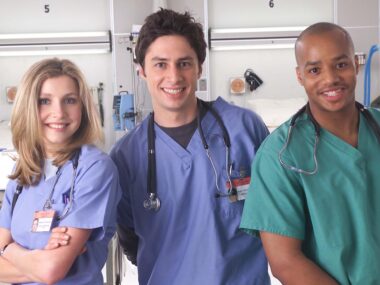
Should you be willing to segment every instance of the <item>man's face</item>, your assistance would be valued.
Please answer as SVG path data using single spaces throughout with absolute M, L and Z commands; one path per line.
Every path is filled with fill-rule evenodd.
M 355 58 L 354 52 L 348 43 L 342 32 L 337 30 L 326 32 L 316 35 L 308 35 L 296 46 L 296 54 L 298 66 L 296 70 L 299 83 L 303 85 L 308 96 L 311 110 L 316 119 L 320 117 L 332 112 L 344 112 L 351 109 L 355 100 L 355 95 L 356 77 L 358 70 L 358 64 Z
M 201 70 L 196 53 L 189 44 L 185 37 L 177 35 L 168 35 L 157 38 L 148 48 L 145 57 L 144 66 L 141 71 L 141 76 L 146 80 L 149 91 L 151 95 L 154 112 L 156 117 L 168 114 L 168 112 L 180 113 L 183 115 L 193 111 L 196 106 L 196 101 L 195 92 L 198 80 L 201 74 Z

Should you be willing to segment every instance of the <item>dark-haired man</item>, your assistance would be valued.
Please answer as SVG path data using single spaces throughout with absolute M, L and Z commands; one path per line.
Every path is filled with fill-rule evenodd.
M 377 204 L 380 200 L 380 177 L 379 173 L 380 157 L 380 111 L 372 109 L 367 110 L 355 101 L 356 76 L 358 72 L 358 62 L 355 57 L 352 39 L 346 30 L 339 26 L 331 23 L 317 23 L 304 30 L 296 42 L 295 49 L 297 64 L 296 72 L 298 80 L 308 94 L 308 103 L 296 117 L 280 126 L 261 146 L 254 163 L 252 174 L 255 178 L 250 188 L 243 215 L 241 227 L 249 232 L 260 233 L 273 273 L 284 284 L 330 285 L 335 284 L 347 285 L 380 284 L 379 263 L 380 247 L 380 208 Z
M 160 10 L 147 18 L 140 32 L 135 52 L 140 75 L 146 81 L 152 100 L 154 113 L 114 145 L 111 155 L 119 170 L 123 195 L 118 211 L 119 237 L 127 256 L 138 265 L 139 284 L 160 285 L 194 285 L 261 285 L 270 284 L 267 268 L 267 262 L 260 240 L 239 231 L 239 226 L 245 194 L 250 178 L 250 165 L 259 146 L 268 133 L 267 129 L 260 118 L 252 112 L 229 104 L 220 98 L 213 102 L 204 102 L 196 98 L 195 91 L 206 54 L 206 45 L 202 28 L 188 13 L 181 14 L 170 10 Z

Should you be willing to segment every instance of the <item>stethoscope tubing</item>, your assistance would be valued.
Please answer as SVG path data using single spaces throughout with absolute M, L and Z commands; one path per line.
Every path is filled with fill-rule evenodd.
M 295 172 L 302 174 L 309 175 L 315 175 L 318 171 L 317 148 L 319 142 L 320 136 L 321 127 L 320 126 L 311 113 L 309 103 L 304 106 L 292 116 L 288 130 L 287 135 L 285 142 L 283 146 L 280 150 L 278 154 L 278 159 L 280 163 L 283 167 Z M 288 146 L 290 142 L 292 133 L 296 125 L 297 119 L 305 112 L 309 117 L 314 127 L 315 133 L 315 138 L 313 150 L 314 169 L 309 171 L 288 164 L 284 161 L 282 157 Z M 363 105 L 358 102 L 355 102 L 355 106 L 363 115 L 366 119 L 374 133 L 380 145 L 380 127 L 369 111 Z
M 198 114 L 197 115 L 197 128 L 204 148 L 207 156 L 211 164 L 215 177 L 215 183 L 217 190 L 216 197 L 230 196 L 232 191 L 231 170 L 230 155 L 231 143 L 228 132 L 219 114 L 212 108 L 211 104 L 197 99 Z M 226 167 L 227 177 L 230 187 L 227 193 L 222 193 L 219 186 L 217 171 L 210 152 L 209 146 L 206 140 L 201 123 L 201 109 L 204 108 L 212 114 L 222 131 L 224 144 L 226 149 Z M 148 210 L 158 211 L 162 205 L 157 193 L 157 181 L 156 158 L 155 142 L 154 119 L 154 112 L 152 112 L 149 117 L 147 135 L 148 133 L 148 159 L 147 182 L 147 190 L 148 198 L 143 201 L 144 208 Z
M 71 159 L 73 169 L 73 173 L 71 183 L 69 198 L 69 202 L 68 206 L 64 209 L 63 213 L 59 216 L 57 216 L 57 221 L 59 221 L 66 217 L 72 207 L 74 198 L 74 186 L 76 177 L 76 173 L 79 161 L 80 151 L 80 149 L 74 152 L 74 154 Z M 45 202 L 43 208 L 43 210 L 50 209 L 52 208 L 52 197 L 57 183 L 61 174 L 61 170 L 59 169 L 51 191 L 48 198 Z M 11 215 L 13 215 L 13 211 L 20 195 L 22 193 L 23 187 L 21 184 L 17 184 L 15 193 L 13 196 L 11 210 Z

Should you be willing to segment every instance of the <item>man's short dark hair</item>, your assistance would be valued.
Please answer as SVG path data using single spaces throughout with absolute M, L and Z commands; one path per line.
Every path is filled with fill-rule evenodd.
M 145 20 L 145 22 L 140 31 L 135 51 L 135 62 L 143 66 L 147 50 L 152 43 L 158 38 L 162 36 L 177 35 L 185 37 L 192 48 L 195 52 L 198 58 L 198 61 L 201 65 L 204 61 L 206 56 L 206 49 L 207 45 L 204 38 L 203 28 L 201 24 L 195 21 L 195 19 L 187 12 L 182 14 L 168 9 L 162 9 L 148 16 Z
M 320 22 L 313 24 L 308 27 L 303 31 L 302 31 L 297 40 L 295 44 L 295 49 L 296 59 L 297 57 L 297 47 L 299 43 L 303 41 L 303 39 L 310 35 L 316 35 L 328 32 L 336 31 L 341 32 L 344 36 L 350 49 L 354 52 L 354 46 L 353 41 L 349 33 L 342 27 L 333 23 L 327 22 Z

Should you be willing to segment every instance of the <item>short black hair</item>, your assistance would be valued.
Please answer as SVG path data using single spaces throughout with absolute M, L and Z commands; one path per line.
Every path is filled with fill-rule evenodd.
M 308 27 L 304 30 L 301 33 L 297 39 L 295 45 L 295 49 L 296 59 L 297 57 L 297 47 L 299 43 L 303 41 L 303 39 L 310 35 L 316 35 L 324 33 L 333 31 L 337 31 L 341 32 L 346 40 L 349 47 L 352 51 L 353 53 L 355 50 L 353 41 L 349 33 L 342 27 L 336 24 L 328 22 L 320 22 L 313 24 Z
M 145 22 L 140 31 L 135 51 L 135 62 L 143 66 L 147 50 L 152 43 L 158 38 L 162 36 L 173 35 L 177 35 L 185 37 L 190 45 L 194 50 L 197 56 L 200 65 L 204 62 L 206 55 L 206 51 L 207 45 L 204 38 L 203 28 L 201 24 L 195 21 L 195 19 L 187 12 L 182 14 L 169 9 L 162 9 L 148 16 L 145 20 Z

